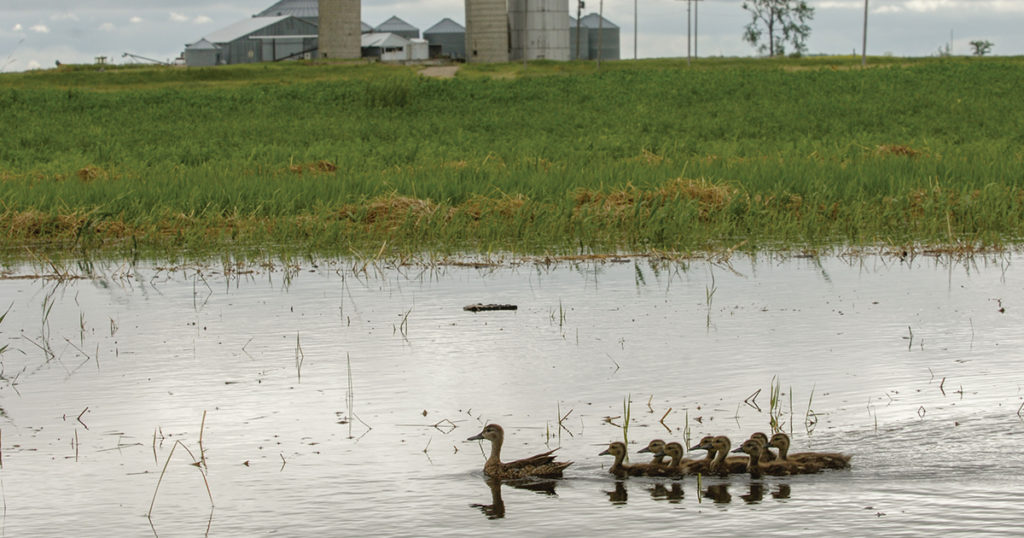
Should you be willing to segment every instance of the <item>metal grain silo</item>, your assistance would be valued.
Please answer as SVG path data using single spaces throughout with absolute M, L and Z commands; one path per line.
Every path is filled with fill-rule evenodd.
M 565 61 L 570 59 L 568 0 L 509 0 L 511 59 L 544 59 Z
M 360 0 L 319 0 L 319 53 L 321 58 L 359 58 L 361 54 L 361 41 Z
M 423 36 L 431 45 L 440 47 L 440 51 L 441 55 L 452 59 L 459 59 L 464 60 L 466 56 L 466 30 L 463 26 L 448 18 L 444 18 L 436 24 L 423 32 Z
M 509 58 L 509 22 L 506 0 L 465 0 L 466 14 L 466 58 L 468 62 L 507 62 Z

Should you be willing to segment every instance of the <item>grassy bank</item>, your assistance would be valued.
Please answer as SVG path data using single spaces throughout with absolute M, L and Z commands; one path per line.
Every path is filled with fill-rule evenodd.
M 684 250 L 861 244 L 1005 245 L 1020 240 L 1024 217 L 1024 105 L 1024 58 L 896 60 L 862 71 L 852 59 L 762 60 L 703 60 L 686 69 L 685 61 L 610 62 L 599 72 L 586 63 L 466 66 L 454 80 L 425 79 L 408 66 L 283 64 L 203 69 L 72 70 L 0 75 L 0 136 L 0 247 L 9 252 L 30 249 L 244 251 L 251 248 L 324 253 L 399 251 L 545 251 Z

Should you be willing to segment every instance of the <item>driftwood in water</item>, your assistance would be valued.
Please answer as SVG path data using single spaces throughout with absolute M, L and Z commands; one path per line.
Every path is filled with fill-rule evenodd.
M 464 310 L 474 312 L 504 310 L 516 310 L 518 309 L 517 305 L 511 304 L 486 304 L 478 303 L 476 304 L 464 306 Z

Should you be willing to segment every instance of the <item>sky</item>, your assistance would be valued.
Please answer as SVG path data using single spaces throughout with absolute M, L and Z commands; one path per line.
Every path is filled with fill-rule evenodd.
M 210 33 L 270 7 L 273 0 L 0 0 L 0 73 L 54 67 L 57 60 L 66 63 L 92 63 L 97 56 L 106 56 L 111 63 L 138 61 L 122 55 L 126 52 L 166 62 L 180 56 L 186 43 L 192 43 Z M 952 54 L 971 54 L 970 41 L 985 40 L 992 42 L 993 55 L 1024 55 L 1024 0 L 868 0 L 868 55 L 932 56 L 949 46 Z M 603 0 L 605 17 L 620 27 L 621 58 L 683 57 L 687 55 L 687 0 Z M 751 21 L 740 0 L 694 0 L 696 16 L 693 51 L 700 56 L 755 56 L 757 51 L 742 40 L 743 28 Z M 860 54 L 865 0 L 807 0 L 815 11 L 807 44 L 810 54 Z M 395 14 L 423 31 L 446 16 L 464 25 L 465 19 L 464 0 L 363 0 L 361 19 L 373 27 Z M 597 12 L 602 0 L 586 0 L 584 13 Z M 576 0 L 569 0 L 573 16 Z

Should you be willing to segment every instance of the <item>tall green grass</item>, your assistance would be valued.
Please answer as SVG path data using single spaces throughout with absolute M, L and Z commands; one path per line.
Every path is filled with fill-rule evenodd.
M 372 65 L 267 65 L 220 68 L 46 72 L 0 75 L 0 150 L 0 247 L 51 245 L 90 248 L 124 247 L 127 238 L 143 248 L 247 248 L 259 245 L 325 251 L 377 250 L 383 241 L 403 250 L 589 251 L 728 248 L 745 241 L 746 247 L 882 243 L 1002 244 L 1019 241 L 1024 214 L 1024 96 L 1024 59 L 897 61 L 878 69 L 849 69 L 846 60 L 710 60 L 688 70 L 679 61 L 613 62 L 599 72 L 581 62 L 469 67 L 454 80 L 425 79 L 409 68 Z M 515 78 L 491 78 L 494 73 L 511 73 Z

